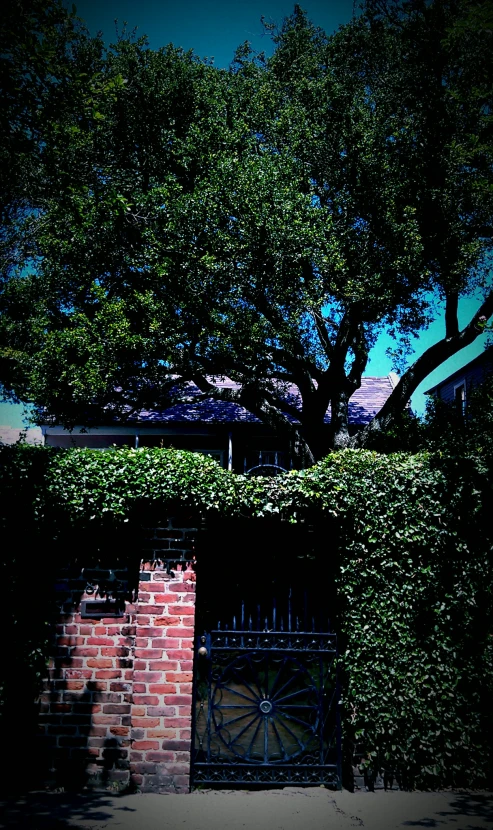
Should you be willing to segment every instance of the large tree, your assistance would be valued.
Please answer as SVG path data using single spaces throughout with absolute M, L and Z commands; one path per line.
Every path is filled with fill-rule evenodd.
M 272 36 L 276 47 L 272 59 L 253 54 L 245 43 L 227 72 L 171 46 L 156 51 L 124 33 L 108 51 L 68 19 L 66 48 L 60 56 L 60 78 L 50 69 L 33 105 L 23 100 L 17 105 L 25 121 L 35 117 L 37 130 L 29 154 L 37 163 L 24 165 L 7 191 L 7 206 L 16 205 L 2 239 L 5 259 L 0 328 L 4 387 L 7 393 L 29 401 L 70 427 L 186 395 L 186 384 L 193 379 L 205 397 L 230 397 L 290 436 L 300 465 L 309 464 L 332 446 L 361 445 L 402 411 L 411 393 L 433 368 L 474 339 L 493 312 L 493 294 L 488 270 L 493 210 L 491 119 L 493 54 L 491 33 L 465 2 L 451 0 L 405 3 L 368 1 L 362 14 L 329 38 L 309 23 L 299 7 Z M 384 326 L 391 329 L 404 356 L 408 339 L 432 318 L 438 301 L 445 305 L 446 330 L 443 338 L 406 370 L 386 405 L 366 430 L 350 440 L 348 428 L 348 400 L 359 385 L 375 338 Z M 464 329 L 458 330 L 458 298 L 473 290 L 484 292 L 481 307 Z M 239 382 L 239 391 L 221 389 L 212 379 L 225 374 Z M 289 383 L 299 388 L 301 410 L 291 406 L 285 395 Z M 14 149 L 33 136 L 29 123 L 13 136 Z M 322 426 L 328 405 L 333 418 L 330 440 Z M 9 71 L 19 73 L 19 58 L 14 52 L 7 59 Z

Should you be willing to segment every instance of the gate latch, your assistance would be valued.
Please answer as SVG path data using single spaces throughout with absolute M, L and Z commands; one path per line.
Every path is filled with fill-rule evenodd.
M 200 637 L 200 641 L 201 645 L 198 649 L 198 655 L 202 657 L 206 657 L 208 654 L 208 649 L 206 645 L 208 638 L 205 634 Z

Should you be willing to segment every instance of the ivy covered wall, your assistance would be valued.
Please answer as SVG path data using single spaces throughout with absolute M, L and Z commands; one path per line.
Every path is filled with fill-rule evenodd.
M 343 726 L 347 752 L 359 744 L 369 767 L 398 773 L 402 787 L 424 787 L 491 785 L 493 777 L 490 749 L 493 742 L 493 722 L 489 706 L 493 695 L 493 624 L 491 482 L 486 471 L 471 460 L 424 454 L 381 455 L 366 451 L 343 451 L 331 455 L 311 469 L 268 479 L 250 479 L 222 470 L 213 460 L 196 454 L 170 450 L 55 450 L 21 445 L 1 448 L 1 515 L 4 537 L 16 540 L 5 547 L 1 565 L 6 600 L 6 641 L 17 641 L 10 657 L 26 679 L 41 676 L 49 642 L 49 609 L 37 600 L 39 588 L 27 594 L 39 622 L 25 637 L 26 589 L 22 575 L 26 558 L 38 547 L 50 552 L 43 580 L 62 562 L 82 555 L 89 536 L 96 542 L 111 533 L 134 529 L 140 517 L 155 506 L 170 514 L 177 510 L 218 517 L 274 517 L 291 523 L 329 521 L 337 530 L 336 571 Z M 3 709 L 8 712 L 13 665 L 4 662 Z M 114 555 L 129 559 L 131 547 L 122 546 Z M 322 548 L 320 575 L 325 579 Z

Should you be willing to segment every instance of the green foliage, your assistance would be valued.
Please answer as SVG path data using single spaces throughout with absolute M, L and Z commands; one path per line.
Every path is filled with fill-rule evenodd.
M 373 344 L 384 326 L 403 342 L 393 353 L 406 360 L 408 341 L 434 314 L 429 291 L 447 304 L 447 337 L 406 378 L 404 393 L 395 390 L 389 418 L 401 412 L 417 383 L 458 346 L 457 296 L 477 287 L 490 299 L 481 316 L 490 317 L 493 301 L 486 278 L 493 211 L 491 136 L 492 36 L 483 35 L 477 56 L 470 58 L 476 18 L 455 1 L 414 4 L 366 2 L 363 13 L 330 37 L 314 26 L 298 6 L 277 31 L 270 27 L 276 50 L 269 60 L 253 54 L 247 43 L 240 47 L 229 71 L 220 70 L 173 46 L 151 51 L 145 39 L 123 35 L 108 48 L 82 28 L 57 0 L 35 0 L 19 23 L 13 12 L 25 3 L 9 0 L 0 78 L 9 92 L 3 120 L 5 228 L 0 238 L 3 268 L 0 290 L 0 369 L 5 393 L 33 402 L 66 426 L 95 424 L 104 417 L 162 403 L 183 391 L 178 381 L 196 381 L 204 395 L 231 399 L 232 392 L 206 380 L 228 375 L 242 387 L 235 400 L 292 437 L 295 430 L 284 400 L 285 384 L 297 384 L 302 401 L 301 428 L 292 444 L 302 462 L 323 457 L 329 448 L 349 445 L 348 400 L 359 385 Z M 332 437 L 322 428 L 329 403 L 332 411 Z M 466 335 L 470 343 L 481 331 L 471 324 Z
M 248 478 L 222 470 L 212 459 L 182 451 L 150 449 L 60 450 L 22 446 L 3 447 L 0 486 L 3 528 L 19 541 L 1 566 L 21 580 L 22 558 L 19 554 L 32 538 L 65 540 L 57 556 L 66 563 L 74 553 L 66 540 L 82 538 L 87 531 L 98 533 L 105 527 L 128 529 L 146 506 L 155 505 L 163 515 L 176 510 L 255 518 L 276 517 L 293 522 L 329 519 L 337 532 L 319 555 L 336 558 L 343 724 L 346 740 L 363 746 L 368 765 L 375 769 L 391 769 L 399 775 L 403 787 L 480 786 L 491 780 L 490 750 L 493 726 L 488 706 L 493 692 L 493 536 L 485 473 L 469 459 L 437 453 L 380 455 L 376 452 L 348 450 L 333 454 L 308 470 L 288 473 L 273 479 Z M 42 629 L 23 655 L 32 673 L 39 671 L 38 655 L 46 653 Z M 13 507 L 20 502 L 24 505 L 23 525 L 19 528 Z

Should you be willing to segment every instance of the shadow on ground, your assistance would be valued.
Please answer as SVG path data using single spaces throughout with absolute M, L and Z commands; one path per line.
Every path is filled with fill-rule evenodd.
M 457 792 L 459 793 L 451 793 L 448 800 L 447 809 L 438 810 L 434 813 L 434 817 L 428 816 L 418 820 L 406 820 L 401 823 L 404 827 L 442 828 L 448 826 L 454 826 L 459 830 L 473 830 L 490 826 L 493 830 L 493 793 Z
M 115 804 L 115 796 L 102 792 L 96 792 L 79 794 L 67 793 L 35 792 L 22 797 L 4 798 L 0 801 L 0 828 L 22 828 L 26 830 L 62 830 L 88 827 L 88 822 L 109 822 L 117 811 L 136 812 L 136 808 Z M 137 817 L 134 825 L 138 826 Z

